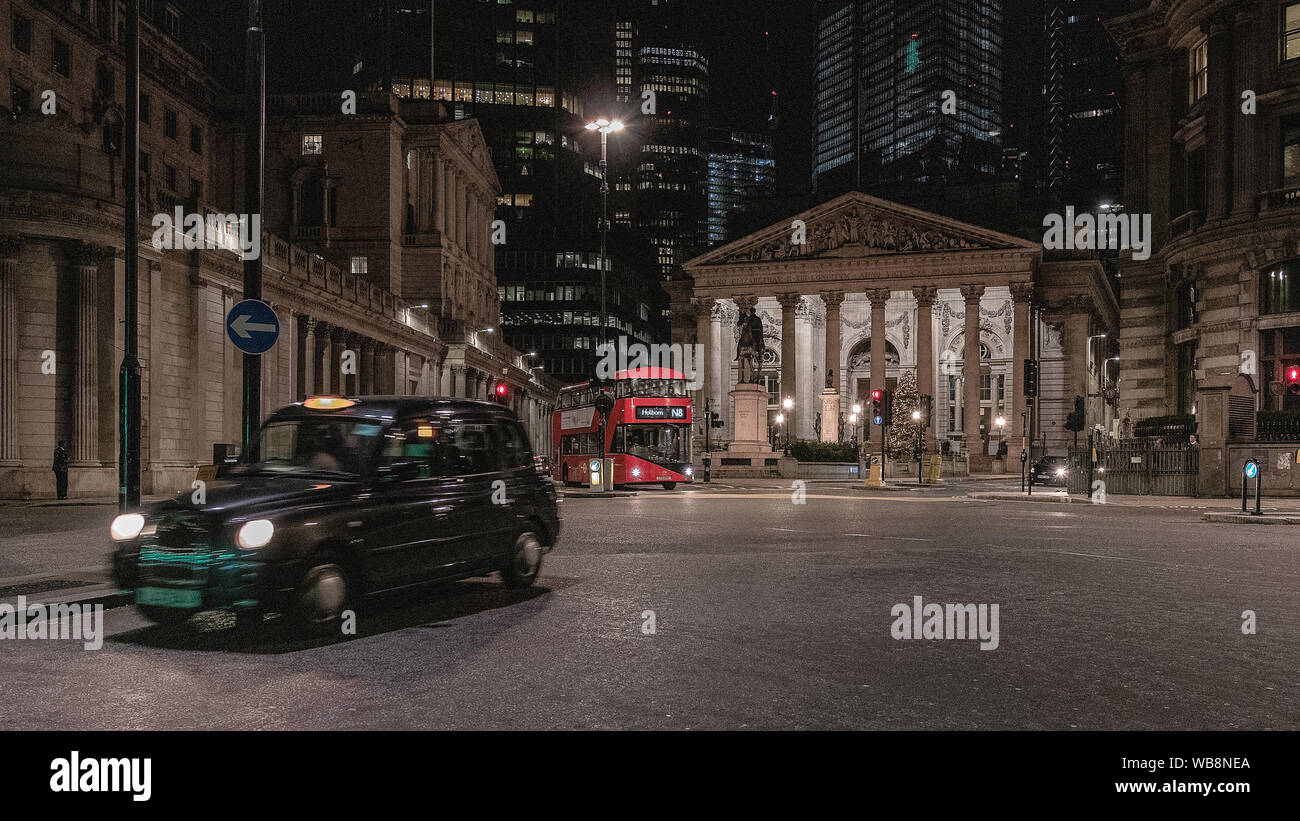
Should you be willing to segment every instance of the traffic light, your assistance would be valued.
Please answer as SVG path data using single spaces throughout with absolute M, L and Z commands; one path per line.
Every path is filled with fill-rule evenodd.
M 879 389 L 871 390 L 872 416 L 876 424 L 882 424 L 884 419 L 883 405 L 884 399 L 884 391 Z
M 1024 359 L 1023 381 L 1024 383 L 1023 393 L 1026 398 L 1037 398 L 1039 390 L 1039 362 L 1034 359 Z
M 716 412 L 710 412 L 709 425 L 714 428 L 718 428 L 723 427 L 724 423 L 720 416 L 720 414 Z
M 883 408 L 883 418 L 885 424 L 892 424 L 892 390 L 886 388 L 883 393 L 883 398 L 882 402 Z
M 921 423 L 924 428 L 928 428 L 931 426 L 933 409 L 933 397 L 930 395 L 921 395 L 919 398 L 919 409 L 921 413 Z
M 508 404 L 509 398 L 509 385 L 505 382 L 497 382 L 494 386 L 493 392 L 495 401 L 501 404 Z
M 1300 366 L 1296 365 L 1291 365 L 1286 367 L 1286 381 L 1288 385 L 1294 385 L 1300 382 Z

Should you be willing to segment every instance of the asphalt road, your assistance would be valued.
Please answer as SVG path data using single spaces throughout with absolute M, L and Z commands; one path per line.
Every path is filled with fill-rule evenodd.
M 647 493 L 635 498 L 565 500 L 562 544 L 547 557 L 538 586 L 519 594 L 488 578 L 388 597 L 360 610 L 358 637 L 299 641 L 272 620 L 251 631 L 234 629 L 225 616 L 202 617 L 196 633 L 153 627 L 127 607 L 107 611 L 105 646 L 92 652 L 71 641 L 0 641 L 0 689 L 8 695 L 0 729 L 642 728 L 647 729 L 807 728 L 932 729 L 1295 729 L 1300 727 L 1300 557 L 1294 528 L 1208 524 L 1189 510 L 968 500 L 941 494 L 870 497 L 844 487 L 809 485 L 804 504 L 778 488 Z M 891 608 L 918 596 L 927 602 L 999 605 L 999 647 L 987 651 L 971 640 L 895 640 Z M 1242 634 L 1244 610 L 1256 612 L 1257 634 Z

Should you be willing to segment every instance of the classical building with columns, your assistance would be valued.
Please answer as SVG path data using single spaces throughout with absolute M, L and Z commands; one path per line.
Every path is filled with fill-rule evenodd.
M 1199 392 L 1245 374 L 1253 384 L 1255 410 L 1300 412 L 1300 385 L 1285 381 L 1285 368 L 1300 364 L 1300 3 L 1296 0 L 1196 0 L 1174 3 L 1160 1 L 1105 23 L 1120 46 L 1128 99 L 1125 108 L 1125 210 L 1150 215 L 1155 236 L 1149 260 L 1122 259 L 1121 348 L 1125 376 L 1120 385 L 1120 406 L 1134 417 L 1197 413 Z
M 261 358 L 263 413 L 315 393 L 445 395 L 488 399 L 496 381 L 510 384 L 509 401 L 529 430 L 537 453 L 550 452 L 550 416 L 559 387 L 501 341 L 490 231 L 497 184 L 477 122 L 455 122 L 432 103 L 407 105 L 383 94 L 363 97 L 349 131 L 314 115 L 325 103 L 316 97 L 273 101 L 261 243 L 265 300 L 277 311 L 279 342 Z M 124 314 L 123 69 L 116 4 L 0 1 L 0 40 L 16 47 L 0 51 L 0 66 L 14 81 L 0 93 L 8 112 L 0 121 L 0 330 L 0 499 L 53 497 L 52 450 L 63 439 L 71 455 L 70 492 L 72 496 L 116 496 L 118 369 L 122 359 Z M 191 486 L 196 465 L 211 462 L 214 444 L 239 442 L 242 357 L 226 337 L 226 313 L 242 298 L 242 259 L 230 250 L 153 248 L 154 214 L 226 214 L 238 208 L 240 136 L 218 124 L 238 119 L 236 102 L 188 50 L 187 23 L 167 32 L 146 18 L 142 24 L 142 89 L 139 263 L 139 344 L 142 363 L 142 491 L 160 494 Z M 38 104 L 44 88 L 56 93 L 57 112 L 43 115 Z
M 858 193 L 852 192 L 686 262 L 687 280 L 669 284 L 674 308 L 674 342 L 698 342 L 704 346 L 703 387 L 697 401 L 709 400 L 728 425 L 720 430 L 722 442 L 729 440 L 734 422 L 729 396 L 737 381 L 737 318 L 752 307 L 763 320 L 766 352 L 763 377 L 773 418 L 786 397 L 794 399 L 793 438 L 814 439 L 824 393 L 829 390 L 846 421 L 853 403 L 868 404 L 870 389 L 894 387 L 903 371 L 915 371 L 920 393 L 935 398 L 930 448 L 968 449 L 973 470 L 988 466 L 1002 434 L 1015 461 L 1029 416 L 1022 386 L 1022 361 L 1034 355 L 1042 362 L 1036 443 L 1050 452 L 1063 452 L 1071 438 L 1063 423 L 1076 395 L 1087 397 L 1096 422 L 1109 425 L 1109 411 L 1100 398 L 1097 338 L 1117 330 L 1117 302 L 1097 259 L 1044 257 L 1042 245 Z M 861 439 L 865 428 L 822 418 L 822 439 Z M 999 415 L 1008 420 L 1004 435 L 992 424 Z M 867 424 L 865 434 L 878 442 L 880 431 Z

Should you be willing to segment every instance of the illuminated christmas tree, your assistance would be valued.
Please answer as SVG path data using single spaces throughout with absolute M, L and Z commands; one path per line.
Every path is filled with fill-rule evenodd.
M 889 457 L 895 461 L 909 461 L 913 459 L 913 449 L 923 435 L 923 420 L 913 420 L 913 411 L 920 410 L 920 401 L 915 372 L 909 370 L 902 373 L 892 395 L 892 413 L 886 446 Z

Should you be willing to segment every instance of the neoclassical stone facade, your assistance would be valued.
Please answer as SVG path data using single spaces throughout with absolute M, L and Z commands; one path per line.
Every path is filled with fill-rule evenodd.
M 1062 424 L 1074 397 L 1101 394 L 1094 342 L 1098 334 L 1117 328 L 1114 296 L 1096 259 L 1045 259 L 1041 245 L 858 193 L 850 193 L 689 261 L 684 267 L 690 279 L 671 288 L 674 302 L 674 341 L 704 344 L 704 385 L 697 402 L 707 399 L 729 424 L 721 432 L 724 442 L 730 429 L 729 393 L 736 382 L 736 319 L 753 306 L 763 320 L 768 354 L 764 365 L 772 415 L 786 396 L 794 400 L 793 431 L 795 438 L 816 439 L 815 426 L 828 371 L 843 417 L 854 403 L 869 404 L 869 390 L 893 386 L 904 371 L 914 371 L 921 393 L 934 397 L 935 416 L 929 446 L 946 441 L 957 449 L 972 443 L 972 465 L 985 464 L 998 445 L 997 416 L 1007 419 L 1005 435 L 1012 459 L 1018 458 L 1027 407 L 1021 383 L 1022 365 L 1035 341 L 1042 368 L 1039 431 L 1048 450 L 1062 450 L 1070 440 Z M 1108 411 L 1099 396 L 1090 396 L 1095 423 L 1109 425 Z M 868 436 L 878 442 L 879 430 L 867 426 Z M 855 434 L 847 423 L 838 438 Z
M 1122 48 L 1127 94 L 1125 110 L 1125 210 L 1151 215 L 1155 234 L 1154 252 L 1145 262 L 1122 257 L 1121 348 L 1124 370 L 1119 404 L 1134 417 L 1197 413 L 1199 391 L 1246 373 L 1254 384 L 1256 409 L 1300 411 L 1300 386 L 1286 384 L 1284 367 L 1300 363 L 1300 32 L 1300 3 L 1293 0 L 1192 0 L 1183 3 L 1160 0 L 1105 24 Z
M 272 102 L 261 251 L 264 299 L 275 309 L 280 327 L 278 344 L 261 357 L 263 413 L 315 393 L 448 395 L 488 399 L 496 381 L 510 384 L 509 401 L 529 429 L 536 453 L 550 452 L 550 416 L 559 388 L 492 332 L 499 315 L 490 236 L 496 180 L 477 122 L 451 122 L 428 105 L 407 110 L 386 95 L 361 98 L 355 121 L 308 116 L 322 101 L 311 97 Z M 71 456 L 70 493 L 74 496 L 117 496 L 118 372 L 123 353 L 124 292 L 123 69 L 117 25 L 98 26 L 67 3 L 14 0 L 0 3 L 0 42 L 11 43 L 9 27 L 21 18 L 27 50 L 0 48 L 0 67 L 14 81 L 1 89 L 0 161 L 0 498 L 46 498 L 54 496 L 53 449 L 63 439 Z M 238 108 L 200 64 L 147 22 L 141 26 L 145 48 L 169 60 L 142 64 L 142 91 L 149 96 L 149 114 L 140 116 L 142 152 L 139 251 L 139 346 L 142 370 L 142 491 L 157 495 L 190 486 L 196 465 L 211 462 L 214 444 L 239 442 L 242 358 L 226 337 L 225 316 L 242 295 L 242 260 L 229 250 L 154 248 L 152 218 L 159 213 L 227 214 L 241 203 L 238 134 L 219 126 L 218 112 Z M 57 93 L 57 113 L 39 112 L 41 89 Z M 52 65 L 50 43 L 66 44 L 70 60 Z M 320 138 L 320 153 L 303 152 L 303 131 Z M 17 98 L 31 92 L 37 106 L 22 109 Z

